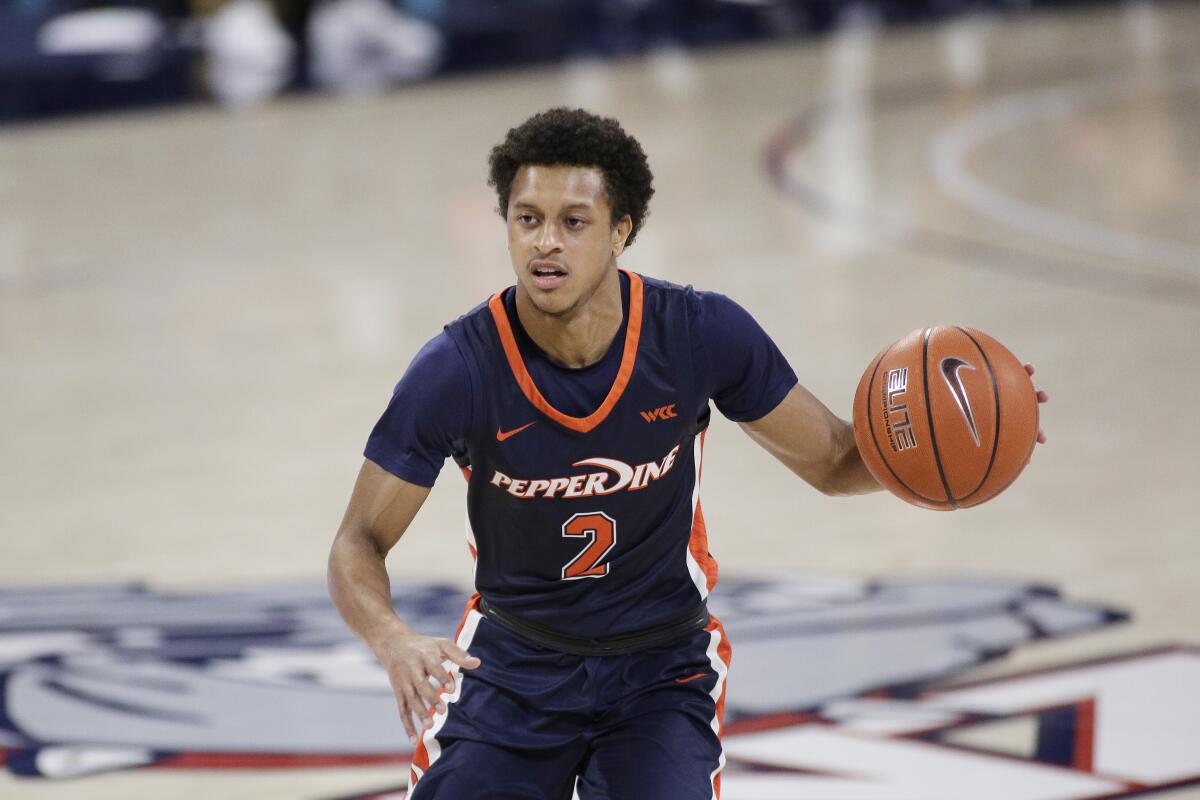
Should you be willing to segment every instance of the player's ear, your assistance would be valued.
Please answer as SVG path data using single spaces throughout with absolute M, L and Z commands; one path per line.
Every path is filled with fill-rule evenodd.
M 623 251 L 627 240 L 632 229 L 632 221 L 630 215 L 626 214 L 612 227 L 612 254 L 614 258 L 620 255 Z

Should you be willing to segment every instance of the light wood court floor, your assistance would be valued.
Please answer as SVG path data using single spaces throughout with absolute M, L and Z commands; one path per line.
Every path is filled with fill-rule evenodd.
M 1131 612 L 1132 620 L 1097 633 L 1029 646 L 968 676 L 972 678 L 1200 638 L 1200 526 L 1196 496 L 1200 371 L 1200 6 L 1131 4 L 1094 11 L 979 19 L 885 33 L 862 25 L 826 40 L 449 79 L 380 96 L 291 98 L 239 114 L 197 107 L 14 127 L 0 133 L 0 586 L 142 582 L 170 591 L 319 580 L 367 435 L 412 354 L 446 323 L 511 281 L 502 226 L 485 180 L 486 152 L 512 124 L 551 104 L 580 104 L 616 117 L 644 143 L 657 178 L 651 218 L 622 266 L 733 296 L 759 319 L 789 357 L 803 383 L 844 417 L 864 366 L 883 345 L 924 324 L 964 323 L 991 333 L 1037 367 L 1037 383 L 1053 396 L 1042 417 L 1049 441 L 1006 495 L 976 510 L 943 514 L 910 508 L 890 496 L 832 500 L 805 488 L 722 418 L 707 437 L 703 501 L 714 552 L 728 575 L 962 575 L 1030 579 Z M 124 772 L 59 784 L 0 779 L 5 798 L 330 797 L 395 780 L 392 768 L 259 772 Z M 470 584 L 470 562 L 462 537 L 463 486 L 451 467 L 389 563 L 395 578 Z

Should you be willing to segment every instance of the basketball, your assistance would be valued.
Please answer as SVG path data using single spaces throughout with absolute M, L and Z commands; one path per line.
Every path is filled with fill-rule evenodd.
M 854 400 L 854 430 L 858 448 L 869 471 L 885 488 L 908 502 L 925 508 L 948 510 L 979 505 L 1004 491 L 1018 476 L 1030 459 L 1039 430 L 1037 393 L 1022 363 L 1000 343 L 981 331 L 966 327 L 938 326 L 914 331 L 880 352 L 861 377 Z

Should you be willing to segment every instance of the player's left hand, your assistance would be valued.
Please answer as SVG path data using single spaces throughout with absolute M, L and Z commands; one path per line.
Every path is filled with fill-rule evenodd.
M 1046 391 L 1040 390 L 1036 390 L 1036 396 L 1039 404 L 1048 402 L 1049 397 Z M 1039 427 L 1036 441 L 1040 444 L 1045 444 L 1047 439 L 1042 429 Z M 1025 363 L 1024 368 L 1031 378 L 1035 372 L 1035 367 L 1029 363 Z

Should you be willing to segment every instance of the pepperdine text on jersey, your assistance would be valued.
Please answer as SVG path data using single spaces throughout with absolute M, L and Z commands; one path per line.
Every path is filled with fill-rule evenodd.
M 624 489 L 632 491 L 643 489 L 652 481 L 660 479 L 672 469 L 680 447 L 677 443 L 660 462 L 650 462 L 633 466 L 615 459 L 596 457 L 576 461 L 572 466 L 579 467 L 591 466 L 603 468 L 612 472 L 595 472 L 566 477 L 526 480 L 512 478 L 497 470 L 489 482 L 519 499 L 531 499 L 539 496 L 553 499 L 560 491 L 563 498 L 575 498 L 611 494 Z M 615 476 L 617 481 L 609 486 L 609 480 Z

